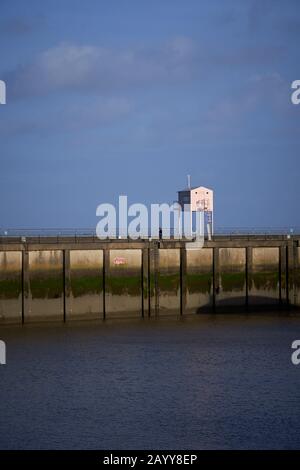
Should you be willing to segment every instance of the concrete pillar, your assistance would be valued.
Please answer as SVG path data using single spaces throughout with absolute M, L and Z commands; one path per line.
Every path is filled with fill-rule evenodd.
M 150 292 L 149 285 L 150 281 L 149 276 L 149 249 L 145 247 L 142 251 L 142 291 L 141 295 L 142 305 L 142 315 L 143 317 L 151 315 L 150 314 L 150 298 L 149 296 Z
M 213 311 L 216 311 L 217 297 L 218 294 L 220 289 L 220 284 L 219 279 L 220 275 L 219 262 L 219 248 L 214 246 L 213 251 L 213 303 L 212 308 L 213 306 Z
M 110 256 L 110 252 L 109 249 L 104 249 L 103 252 L 103 319 L 107 318 L 106 317 L 106 290 L 107 292 L 106 286 L 106 282 L 109 275 Z
M 288 305 L 288 297 L 289 299 L 288 290 L 289 289 L 288 282 L 288 273 L 287 266 L 288 262 L 287 257 L 287 247 L 288 246 L 284 245 L 280 247 L 279 264 L 279 302 L 281 306 Z
M 245 300 L 246 310 L 247 312 L 249 309 L 249 294 L 251 287 L 251 280 L 252 266 L 253 252 L 252 247 L 247 246 L 249 247 L 246 247 L 246 296 Z
M 22 252 L 22 323 L 24 323 L 28 314 L 29 310 L 29 304 L 30 300 L 29 298 L 30 292 L 29 271 L 29 252 L 24 250 Z
M 180 315 L 182 315 L 185 313 L 187 301 L 187 288 L 186 284 L 187 264 L 187 254 L 186 249 L 187 248 L 184 247 L 180 248 Z
M 297 305 L 298 293 L 298 285 L 297 278 L 299 271 L 300 267 L 299 260 L 300 262 L 299 255 L 299 250 L 300 242 L 298 242 L 294 241 L 293 246 L 293 294 L 291 298 L 291 303 L 294 307 L 295 306 Z
M 287 257 L 286 255 L 287 264 L 286 268 L 287 272 L 287 293 L 286 298 L 287 308 L 291 305 L 295 305 L 297 297 L 295 281 L 295 271 L 297 267 L 297 250 L 296 243 L 294 243 L 293 239 L 289 239 L 287 245 Z
M 150 307 L 149 314 L 157 316 L 159 313 L 159 284 L 158 280 L 159 274 L 159 244 L 155 241 L 151 243 L 149 260 L 150 268 Z
M 63 253 L 63 276 L 64 298 L 64 323 L 68 319 L 68 315 L 70 311 L 70 298 L 71 286 L 70 265 L 70 250 L 64 250 Z

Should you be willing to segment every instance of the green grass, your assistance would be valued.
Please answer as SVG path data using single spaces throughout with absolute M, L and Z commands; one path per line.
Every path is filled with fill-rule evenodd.
M 296 286 L 300 288 L 300 270 L 299 268 L 295 270 L 295 282 Z
M 141 277 L 137 275 L 135 276 L 120 276 L 116 277 L 110 276 L 106 279 L 106 291 L 112 294 L 119 295 L 131 295 L 136 296 L 141 294 Z
M 33 277 L 30 281 L 30 287 L 32 298 L 60 298 L 63 293 L 63 281 L 62 276 Z M 131 295 L 136 296 L 141 294 L 141 279 L 140 275 L 131 275 L 123 276 L 109 276 L 106 280 L 106 288 L 107 292 L 117 295 Z M 76 297 L 82 296 L 88 294 L 94 294 L 99 295 L 102 291 L 102 279 L 101 275 L 97 275 L 91 276 L 85 275 L 71 278 L 71 285 L 72 294 Z M 193 273 L 186 275 L 186 282 L 187 288 L 190 293 L 210 293 L 212 284 L 212 273 Z M 276 290 L 278 287 L 279 277 L 279 273 L 274 271 L 252 273 L 250 277 L 250 285 L 258 290 Z M 0 280 L 0 299 L 11 299 L 18 298 L 21 293 L 21 279 L 16 277 L 11 279 L 4 279 Z M 223 273 L 221 276 L 222 287 L 224 291 L 243 290 L 245 283 L 245 273 Z M 177 292 L 180 286 L 180 277 L 178 273 L 172 274 L 166 274 L 160 273 L 158 276 L 158 285 L 160 291 L 169 292 Z M 154 295 L 154 277 L 151 273 L 150 282 L 150 294 Z M 296 285 L 300 286 L 300 269 L 295 271 L 295 279 Z
M 243 272 L 229 272 L 225 273 L 221 273 L 221 282 L 223 292 L 241 291 L 244 289 L 246 280 L 245 273 Z
M 15 278 L 11 279 L 4 279 L 0 280 L 0 299 L 4 300 L 5 299 L 16 299 L 20 296 L 22 288 L 21 281 L 21 279 Z
M 272 272 L 261 272 L 251 273 L 251 274 L 250 278 L 252 282 L 250 284 L 258 290 L 275 290 L 278 288 L 279 278 L 279 274 L 276 270 Z
M 84 295 L 93 294 L 97 295 L 101 293 L 103 289 L 103 284 L 102 277 L 99 275 L 95 276 L 80 276 L 71 278 L 71 290 L 74 297 L 79 297 Z
M 160 291 L 173 292 L 177 292 L 180 286 L 180 278 L 179 274 L 165 274 L 159 273 L 158 278 L 158 283 Z
M 39 299 L 43 298 L 52 299 L 60 298 L 63 293 L 63 281 L 62 277 L 49 277 L 43 278 L 35 278 L 30 280 L 30 288 L 31 294 L 33 299 Z
M 186 282 L 187 288 L 189 293 L 210 293 L 212 284 L 212 274 L 210 273 L 201 273 L 197 274 L 193 273 L 194 274 L 187 274 L 186 277 Z

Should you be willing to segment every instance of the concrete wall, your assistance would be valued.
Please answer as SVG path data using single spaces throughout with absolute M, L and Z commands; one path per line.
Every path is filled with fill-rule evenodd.
M 264 306 L 262 305 L 279 304 L 279 248 L 275 247 L 258 247 L 252 249 L 252 265 L 249 286 L 249 304 Z
M 48 251 L 33 251 L 29 252 L 28 289 L 28 299 L 25 308 L 25 322 L 29 322 L 35 320 L 59 320 L 63 321 L 64 314 L 63 295 L 63 252 L 60 250 L 50 250 Z
M 20 251 L 12 251 L 10 252 L 0 252 L 0 322 L 22 322 L 22 255 Z
M 274 309 L 288 301 L 293 305 L 300 306 L 300 240 L 284 239 L 280 240 L 247 240 L 224 239 L 206 243 L 203 249 L 186 251 L 183 242 L 155 242 L 139 241 L 133 243 L 116 241 L 107 243 L 67 242 L 39 242 L 16 245 L 0 244 L 0 322 L 25 322 L 45 320 L 63 320 L 119 317 L 123 318 L 159 315 L 174 315 L 207 311 L 221 312 L 225 305 L 231 313 L 237 305 L 242 311 L 246 306 L 250 312 L 258 307 L 263 311 L 268 306 Z
M 180 313 L 180 249 L 159 249 L 159 267 L 158 280 L 159 302 L 159 314 L 161 315 L 165 314 L 176 315 Z
M 186 257 L 186 300 L 185 311 L 188 313 L 201 313 L 201 311 L 211 310 L 213 303 L 213 251 L 210 247 L 197 250 L 187 250 Z
M 123 249 L 125 250 L 110 250 L 108 253 L 108 262 L 105 285 L 106 291 L 105 306 L 106 304 L 106 318 L 121 317 L 140 317 L 142 308 L 142 254 L 141 250 Z
M 70 250 L 69 279 L 69 297 L 66 315 L 68 319 L 92 319 L 103 318 L 103 250 Z
M 296 306 L 300 306 L 300 247 L 298 247 L 297 246 L 296 251 L 295 269 L 294 294 L 295 304 Z
M 219 288 L 216 297 L 216 308 L 223 308 L 238 306 L 244 306 L 246 302 L 246 248 L 220 248 L 219 253 L 219 280 L 218 284 Z

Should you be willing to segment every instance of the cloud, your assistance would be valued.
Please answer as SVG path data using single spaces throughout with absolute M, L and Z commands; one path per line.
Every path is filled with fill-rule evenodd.
M 177 37 L 155 47 L 148 47 L 142 46 L 123 49 L 112 48 L 90 45 L 77 45 L 64 43 L 39 53 L 31 62 L 18 67 L 4 75 L 9 91 L 9 96 L 11 100 L 27 97 L 38 96 L 44 96 L 50 93 L 65 91 L 71 92 L 96 93 L 105 95 L 125 90 L 135 90 L 145 87 L 166 86 L 184 83 L 193 79 L 198 79 L 226 66 L 247 67 L 277 63 L 284 57 L 285 47 L 273 45 L 262 45 L 258 47 L 235 47 L 224 49 L 219 44 L 217 49 L 210 46 L 202 47 L 189 37 Z
M 196 46 L 191 39 L 184 37 L 178 37 L 156 48 L 147 48 L 143 47 L 118 50 L 100 46 L 62 44 L 42 52 L 29 64 L 23 65 L 8 73 L 5 78 L 9 86 L 12 98 L 43 95 L 53 91 L 68 90 L 100 91 L 105 92 L 118 89 L 134 88 L 146 85 L 152 85 L 158 82 L 180 81 L 189 77 L 194 64 Z
M 275 31 L 280 34 L 282 32 L 288 33 L 289 36 L 299 32 L 299 18 L 300 6 L 298 0 L 291 0 L 285 3 L 284 8 L 282 8 L 282 0 L 254 0 L 249 4 L 248 15 L 248 28 L 251 33 L 256 33 L 260 30 L 264 31 L 271 28 L 273 32 Z
M 212 97 L 205 106 L 200 106 L 196 111 L 182 117 L 174 118 L 175 114 L 171 108 L 165 120 L 157 118 L 153 121 L 153 125 L 145 127 L 144 133 L 139 135 L 147 145 L 159 146 L 166 145 L 167 149 L 170 141 L 179 146 L 184 145 L 191 146 L 217 142 L 245 142 L 245 139 L 257 140 L 262 139 L 269 139 L 274 142 L 274 139 L 298 139 L 298 135 L 295 129 L 295 109 L 290 103 L 290 85 L 278 72 L 263 74 L 257 74 L 250 77 L 224 95 L 220 94 Z M 137 133 L 135 128 L 135 134 L 132 138 L 136 138 Z
M 249 79 L 242 83 L 235 93 L 231 93 L 222 99 L 216 102 L 207 110 L 201 115 L 199 120 L 201 131 L 207 135 L 236 137 L 241 136 L 267 137 L 274 136 L 279 130 L 290 126 L 293 118 L 293 108 L 290 104 L 290 85 L 279 73 L 273 72 L 274 73 L 252 75 Z M 283 138 L 288 134 L 282 133 Z
M 118 98 L 86 97 L 78 102 L 65 100 L 59 104 L 55 103 L 51 106 L 47 106 L 47 114 L 38 106 L 27 111 L 24 107 L 22 113 L 16 117 L 8 117 L 4 120 L 0 122 L 0 135 L 15 135 L 39 132 L 40 133 L 58 131 L 58 132 L 73 131 L 78 131 L 88 129 L 102 128 L 118 121 L 131 113 L 133 106 L 132 102 L 124 98 Z
M 11 18 L 0 20 L 0 35 L 11 35 L 15 36 L 24 35 L 29 33 L 35 29 L 39 23 L 39 21 L 34 19 L 28 19 L 17 17 L 11 17 Z
M 221 48 L 211 53 L 211 62 L 219 66 L 235 66 L 252 67 L 260 65 L 272 65 L 279 62 L 285 58 L 286 51 L 286 47 L 281 45 L 262 45 L 258 46 L 246 46 L 236 49 L 235 48 L 223 50 Z
M 233 108 L 237 110 L 232 114 L 237 115 L 243 114 L 257 110 L 257 107 L 262 106 L 265 110 L 270 108 L 280 110 L 282 110 L 289 107 L 290 101 L 289 97 L 290 91 L 289 85 L 278 72 L 272 72 L 274 73 L 260 74 L 256 74 L 250 77 L 243 83 L 233 96 L 228 96 L 229 101 L 233 104 Z
M 250 31 L 253 32 L 257 31 L 262 25 L 266 23 L 266 21 L 271 14 L 272 16 L 272 8 L 277 7 L 277 0 L 255 0 L 252 2 L 250 2 L 248 17 L 248 26 Z

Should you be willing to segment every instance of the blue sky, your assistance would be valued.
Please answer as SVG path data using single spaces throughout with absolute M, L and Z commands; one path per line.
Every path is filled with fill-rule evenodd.
M 260 226 L 300 226 L 299 199 L 300 106 L 291 105 L 291 82 L 300 78 L 299 46 L 300 32 L 300 4 L 297 0 L 193 1 L 173 0 L 135 1 L 53 0 L 46 2 L 34 1 L 0 0 L 0 78 L 7 84 L 7 105 L 0 107 L 0 227 L 95 227 L 97 220 L 95 213 L 97 205 L 103 202 L 115 203 L 119 194 L 127 194 L 131 203 L 173 202 L 177 190 L 185 186 L 187 173 L 192 175 L 192 184 L 212 187 L 215 191 L 215 220 L 217 226 L 255 227 Z

